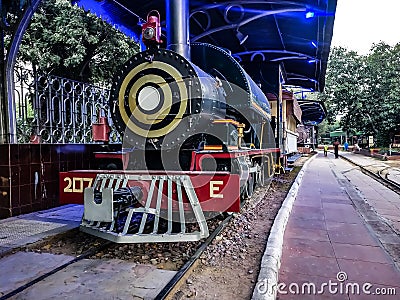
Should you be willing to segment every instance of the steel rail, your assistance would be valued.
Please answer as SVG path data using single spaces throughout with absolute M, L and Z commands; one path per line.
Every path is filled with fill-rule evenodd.
M 361 172 L 362 172 L 367 175 L 374 179 L 386 187 L 398 194 L 400 194 L 400 184 L 397 183 L 387 178 L 381 174 L 381 171 L 378 171 L 378 173 L 374 173 L 374 172 L 367 169 L 363 166 L 359 164 L 344 156 L 340 155 L 340 157 L 344 159 L 354 165 L 360 168 Z
M 399 192 L 400 190 L 400 184 L 388 178 L 388 174 L 384 175 L 380 173 L 384 170 L 382 170 L 378 172 L 379 176 L 381 177 L 388 182 L 394 186 L 398 189 Z M 385 170 L 392 168 L 394 167 L 390 167 L 386 169 Z
M 197 250 L 194 254 L 185 264 L 174 276 L 167 284 L 159 293 L 154 299 L 157 300 L 162 300 L 169 296 L 174 289 L 178 284 L 184 277 L 192 268 L 201 255 L 209 245 L 215 238 L 228 224 L 232 218 L 233 215 L 228 215 L 219 225 L 205 241 Z
M 174 288 L 178 283 L 191 268 L 201 255 L 208 246 L 215 238 L 228 224 L 232 218 L 233 215 L 228 215 L 218 226 L 206 240 L 200 246 L 193 255 L 158 294 L 155 299 L 164 299 L 172 292 Z M 103 244 L 93 249 L 91 249 L 69 261 L 36 278 L 17 288 L 0 297 L 0 300 L 5 300 L 10 298 L 56 273 L 81 260 L 92 256 L 101 251 L 114 244 L 113 242 L 108 241 Z
M 0 300 L 4 300 L 14 296 L 28 288 L 41 281 L 42 281 L 52 275 L 64 269 L 70 265 L 75 263 L 81 260 L 91 256 L 102 250 L 103 250 L 108 247 L 114 243 L 108 241 L 103 244 L 93 249 L 91 249 L 69 261 L 54 269 L 34 279 L 23 285 L 4 295 L 0 297 Z

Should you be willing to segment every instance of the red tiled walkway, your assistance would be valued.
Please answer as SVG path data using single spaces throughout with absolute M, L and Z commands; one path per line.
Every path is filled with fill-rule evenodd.
M 353 205 L 345 189 L 334 174 L 334 170 L 346 168 L 345 163 L 350 170 L 351 165 L 340 159 L 334 159 L 332 154 L 326 158 L 320 154 L 310 163 L 306 170 L 287 225 L 284 237 L 283 251 L 279 279 L 281 289 L 288 294 L 278 293 L 278 299 L 345 299 L 349 300 L 362 299 L 400 299 L 400 273 L 389 256 L 381 246 L 380 242 L 369 230 Z M 306 291 L 301 293 L 302 283 L 314 283 L 318 292 L 322 285 L 324 293 L 312 295 Z M 395 288 L 396 295 L 377 296 L 376 292 L 388 290 L 376 290 L 377 288 Z M 361 290 L 359 294 L 353 292 L 350 285 L 359 286 Z M 301 292 L 294 294 L 289 291 L 290 283 L 293 291 L 299 286 Z M 339 272 L 348 278 L 340 282 L 337 277 Z M 364 284 L 366 289 L 371 295 L 361 292 Z M 332 292 L 329 291 L 329 280 L 333 283 L 331 287 Z M 338 289 L 343 286 L 343 293 Z M 346 293 L 346 286 L 350 292 Z M 393 289 L 388 292 L 393 293 Z

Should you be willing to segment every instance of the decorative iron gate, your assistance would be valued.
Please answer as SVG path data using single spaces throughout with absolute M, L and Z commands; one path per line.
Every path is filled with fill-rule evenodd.
M 112 122 L 110 110 L 108 105 L 110 92 L 108 88 L 101 87 L 94 85 L 55 76 L 42 74 L 26 68 L 19 67 L 15 69 L 15 100 L 17 127 L 17 133 L 18 143 L 93 143 L 92 138 L 92 124 L 98 121 L 98 116 L 107 116 L 112 129 L 110 135 L 110 143 L 118 143 L 121 141 L 120 136 L 114 127 Z

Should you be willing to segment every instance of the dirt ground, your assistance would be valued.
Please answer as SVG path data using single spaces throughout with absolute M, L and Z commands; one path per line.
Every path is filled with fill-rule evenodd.
M 170 298 L 175 300 L 188 298 L 201 299 L 250 299 L 258 276 L 261 260 L 272 224 L 277 213 L 300 168 L 296 166 L 291 172 L 275 176 L 269 188 L 259 189 L 246 206 L 243 213 L 237 215 L 221 235 L 217 237 L 201 257 L 201 261 L 186 280 Z M 303 157 L 296 163 L 301 166 L 307 158 Z

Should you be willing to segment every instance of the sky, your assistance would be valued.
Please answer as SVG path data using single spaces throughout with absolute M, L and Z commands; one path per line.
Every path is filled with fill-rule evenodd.
M 332 39 L 332 46 L 343 46 L 351 50 L 356 50 L 360 55 L 367 54 L 373 43 L 377 43 L 383 41 L 392 46 L 400 42 L 400 0 L 337 0 L 337 6 Z

